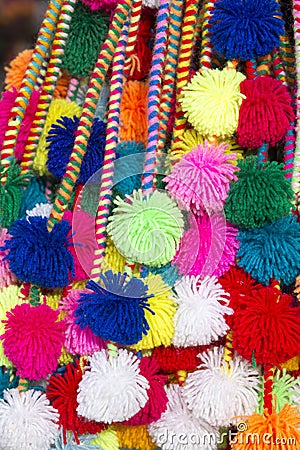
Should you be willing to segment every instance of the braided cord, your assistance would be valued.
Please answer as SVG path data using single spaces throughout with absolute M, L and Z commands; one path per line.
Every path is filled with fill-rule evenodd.
M 102 169 L 101 183 L 98 208 L 97 212 L 95 233 L 98 246 L 95 252 L 93 267 L 91 273 L 91 278 L 96 282 L 99 278 L 99 274 L 102 261 L 104 257 L 107 237 L 106 228 L 108 220 L 110 209 L 112 194 L 114 171 L 114 163 L 116 156 L 116 148 L 118 140 L 120 117 L 120 107 L 124 81 L 125 50 L 128 34 L 128 26 L 125 25 L 113 59 L 110 94 L 108 109 L 108 114 L 106 134 L 106 142 L 104 159 Z
M 68 36 L 73 13 L 77 0 L 65 0 L 60 15 L 55 36 L 52 47 L 52 51 L 41 93 L 38 105 L 32 125 L 21 164 L 22 169 L 22 173 L 29 172 L 33 164 L 34 155 L 43 131 L 53 94 L 60 74 L 60 70 L 62 65 L 65 48 Z
M 283 34 L 285 35 L 280 36 L 280 51 L 281 57 L 285 67 L 286 77 L 287 75 L 287 81 L 291 89 L 293 90 L 295 86 L 295 58 L 293 50 L 288 37 L 287 34 Z
M 50 216 L 47 225 L 50 232 L 56 223 L 61 220 L 72 194 L 74 187 L 79 175 L 82 162 L 87 149 L 89 139 L 98 101 L 107 71 L 109 67 L 119 40 L 122 28 L 130 12 L 131 0 L 122 0 L 117 6 L 107 38 L 103 44 L 95 67 L 90 82 L 77 131 L 73 150 L 68 163 L 67 168 L 60 187 Z
M 194 38 L 196 38 L 196 29 L 198 5 L 197 0 L 187 0 L 183 23 L 181 44 L 177 72 L 176 101 L 175 121 L 172 140 L 172 150 L 176 148 L 176 144 L 180 139 L 185 131 L 186 119 L 182 110 L 181 105 L 178 100 L 180 98 L 183 87 L 188 83 L 190 66 L 191 61 Z
M 78 78 L 74 77 L 70 79 L 70 81 L 67 93 L 66 98 L 69 102 L 74 101 L 76 100 L 76 96 L 79 86 L 80 82 Z
M 230 372 L 230 362 L 232 361 L 233 357 L 234 350 L 233 350 L 232 331 L 229 331 L 229 332 L 226 337 L 226 340 L 224 350 L 224 360 L 226 364 L 228 372 Z
M 260 76 L 266 75 L 270 75 L 270 69 L 271 55 L 266 55 L 266 56 L 258 58 L 257 61 L 257 75 Z
M 44 69 L 45 62 L 49 56 L 56 28 L 63 2 L 63 0 L 51 0 L 47 10 L 37 38 L 37 42 L 20 87 L 19 92 L 11 112 L 6 131 L 1 153 L 1 163 L 7 168 L 14 153 L 18 135 L 31 95 L 36 86 L 37 81 L 41 71 Z
M 214 11 L 214 4 L 215 0 L 205 0 L 203 6 L 203 14 L 202 37 L 202 42 L 200 60 L 200 68 L 207 69 L 211 69 L 212 53 L 211 34 L 210 30 L 211 24 L 210 26 L 210 21 L 212 14 L 213 9 Z
M 268 414 L 272 414 L 273 408 L 273 394 L 274 372 L 274 367 L 271 365 L 266 364 L 264 367 L 264 410 L 267 410 Z
M 134 68 L 134 61 L 138 62 L 139 65 L 138 57 L 135 54 L 135 48 L 136 44 L 139 25 L 142 9 L 142 0 L 133 0 L 132 13 L 131 11 L 130 23 L 128 33 L 128 37 L 126 49 L 126 57 L 124 69 L 124 75 L 127 77 L 129 73 L 131 73 Z
M 154 179 L 156 160 L 156 148 L 158 140 L 158 131 L 159 127 L 158 118 L 158 112 L 161 92 L 162 88 L 161 83 L 166 51 L 165 50 L 167 42 L 169 10 L 169 0 L 161 0 L 158 12 L 157 21 L 156 37 L 150 74 L 150 78 L 148 96 L 148 142 L 142 179 L 142 190 L 144 197 L 152 193 L 154 189 Z

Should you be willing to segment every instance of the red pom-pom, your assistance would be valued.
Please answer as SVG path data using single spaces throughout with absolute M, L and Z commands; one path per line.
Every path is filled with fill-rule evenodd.
M 172 345 L 168 347 L 161 346 L 154 349 L 153 353 L 153 357 L 157 360 L 160 366 L 165 373 L 174 373 L 180 370 L 190 371 L 194 370 L 198 367 L 199 363 L 198 354 L 203 352 L 210 348 L 210 346 L 199 346 L 183 348 L 179 347 L 175 347 Z
M 251 360 L 253 356 L 258 364 L 265 364 L 269 363 L 275 365 L 285 362 L 295 356 L 300 354 L 300 311 L 299 307 L 292 307 L 290 303 L 294 300 L 290 295 L 283 294 L 275 288 L 271 287 L 263 287 L 244 296 L 242 300 L 242 306 L 235 314 L 235 318 L 233 326 L 233 345 L 236 351 L 246 359 Z
M 7 314 L 7 320 L 4 321 L 5 327 L 5 333 L 2 335 L 4 352 L 7 357 L 17 368 L 17 374 L 24 378 L 38 380 L 45 377 L 56 369 L 63 345 L 65 325 L 64 321 L 57 321 L 59 312 L 55 311 L 45 304 L 41 304 L 32 308 L 30 304 L 25 303 L 18 305 Z
M 134 426 L 139 425 L 147 425 L 158 420 L 166 409 L 168 400 L 164 385 L 168 382 L 168 377 L 161 373 L 161 368 L 155 358 L 145 357 L 141 359 L 140 366 L 140 373 L 149 381 L 150 389 L 147 391 L 149 398 L 146 404 L 137 414 L 124 423 L 128 425 Z
M 101 432 L 105 427 L 105 425 L 94 421 L 88 421 L 85 418 L 78 415 L 76 410 L 78 406 L 77 397 L 77 392 L 79 384 L 82 379 L 82 371 L 78 363 L 74 364 L 68 364 L 64 373 L 52 375 L 49 380 L 46 394 L 51 403 L 59 412 L 59 425 L 62 426 L 64 434 L 64 442 L 66 445 L 66 431 L 73 431 L 77 444 L 79 444 L 78 435 L 87 433 L 94 434 Z
M 128 77 L 129 80 L 141 80 L 145 79 L 148 75 L 150 70 L 152 58 L 152 52 L 149 44 L 151 39 L 153 38 L 153 31 L 152 29 L 154 24 L 153 15 L 148 15 L 142 14 L 139 26 L 135 48 L 135 53 L 138 59 L 139 63 L 134 66 L 134 70 L 132 72 Z
M 244 80 L 240 85 L 241 92 L 246 97 L 242 103 L 239 114 L 239 122 L 237 132 L 237 143 L 243 147 L 250 148 L 258 148 L 264 143 L 269 143 L 273 145 L 283 139 L 294 116 L 293 110 L 291 104 L 291 98 L 286 87 L 280 81 L 268 76 L 258 77 L 254 80 Z

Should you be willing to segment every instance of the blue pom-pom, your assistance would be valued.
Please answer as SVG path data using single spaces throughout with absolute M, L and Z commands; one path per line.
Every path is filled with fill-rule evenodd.
M 17 388 L 19 381 L 19 377 L 15 376 L 12 376 L 12 371 L 2 366 L 0 369 L 0 399 L 4 398 L 3 397 L 3 392 L 7 389 Z
M 22 281 L 29 282 L 47 288 L 62 288 L 68 286 L 70 273 L 74 278 L 74 262 L 73 257 L 68 248 L 69 244 L 68 234 L 71 228 L 69 222 L 65 221 L 55 224 L 51 232 L 47 231 L 47 218 L 37 217 L 30 217 L 30 218 L 18 220 L 12 224 L 9 230 L 12 238 L 6 241 L 3 249 L 9 249 L 9 252 L 5 259 L 9 260 L 11 271 Z
M 147 333 L 149 329 L 148 323 L 145 316 L 145 309 L 150 311 L 148 301 L 151 296 L 147 294 L 147 287 L 142 280 L 135 278 L 131 278 L 127 283 L 125 275 L 120 273 L 114 274 L 111 270 L 100 276 L 105 288 L 92 281 L 87 282 L 87 287 L 92 293 L 83 293 L 78 301 L 78 306 L 75 312 L 76 322 L 82 328 L 89 326 L 96 335 L 106 340 L 109 340 L 124 345 L 133 345 L 142 339 L 142 335 Z
M 53 175 L 59 179 L 63 178 L 74 144 L 76 131 L 78 126 L 79 120 L 75 115 L 74 118 L 63 117 L 53 124 L 48 134 L 47 142 L 49 142 L 48 153 L 47 168 Z M 103 161 L 106 137 L 105 135 L 106 129 L 106 124 L 98 119 L 95 119 L 92 126 L 91 133 L 88 143 L 87 150 L 83 160 L 78 181 L 83 184 L 87 182 L 90 177 L 98 170 L 101 168 Z
M 280 280 L 283 284 L 287 285 L 295 281 L 296 277 L 300 272 L 300 226 L 295 217 L 289 215 L 270 224 L 268 224 L 261 228 L 250 229 L 239 232 L 238 238 L 240 242 L 240 247 L 236 257 L 240 259 L 237 264 L 242 267 L 258 281 L 268 286 L 271 279 Z
M 211 42 L 215 51 L 230 60 L 235 59 L 246 60 L 263 56 L 269 54 L 274 48 L 279 46 L 279 38 L 284 32 L 284 23 L 281 17 L 281 13 L 276 0 L 217 0 L 210 22 L 211 24 Z
M 130 195 L 135 190 L 139 189 L 141 186 L 141 176 L 143 172 L 143 167 L 145 155 L 145 148 L 143 143 L 135 141 L 124 141 L 118 144 L 116 152 L 117 152 L 118 158 L 115 165 L 114 187 L 118 192 L 118 194 L 124 197 L 126 194 Z

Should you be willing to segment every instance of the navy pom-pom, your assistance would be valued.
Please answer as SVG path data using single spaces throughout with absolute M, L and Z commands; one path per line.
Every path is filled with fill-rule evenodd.
M 133 345 L 142 339 L 142 335 L 147 333 L 149 326 L 145 316 L 145 309 L 150 311 L 148 301 L 151 296 L 147 294 L 147 287 L 142 280 L 135 278 L 131 278 L 127 283 L 126 276 L 120 273 L 114 274 L 111 270 L 100 276 L 105 287 L 102 287 L 93 281 L 89 281 L 86 286 L 92 293 L 83 293 L 78 301 L 78 306 L 75 312 L 76 322 L 82 328 L 89 326 L 96 335 L 106 340 L 109 340 L 124 345 Z
M 215 51 L 229 59 L 237 59 L 246 60 L 263 56 L 271 52 L 274 48 L 279 46 L 279 38 L 284 32 L 284 23 L 281 17 L 281 13 L 276 0 L 217 0 L 215 7 L 212 13 L 211 24 L 211 42 Z
M 18 220 L 11 225 L 9 232 L 12 238 L 6 241 L 3 249 L 9 249 L 9 252 L 5 259 L 9 261 L 11 271 L 22 281 L 29 282 L 47 288 L 62 288 L 68 286 L 70 275 L 74 276 L 74 262 L 73 257 L 68 248 L 69 244 L 68 234 L 71 228 L 69 222 L 65 221 L 55 224 L 51 232 L 47 231 L 47 218 L 37 217 L 30 217 L 30 218 Z
M 48 153 L 47 168 L 56 178 L 61 179 L 64 175 L 74 145 L 75 135 L 79 122 L 79 118 L 75 116 L 73 118 L 63 117 L 53 124 L 48 134 L 47 142 L 49 142 Z M 99 119 L 95 119 L 92 126 L 91 133 L 88 143 L 87 150 L 83 160 L 78 181 L 83 184 L 87 182 L 90 177 L 98 170 L 101 168 L 103 161 L 106 137 L 106 124 Z
M 300 272 L 300 225 L 297 221 L 296 217 L 289 215 L 261 228 L 250 229 L 239 232 L 238 238 L 240 242 L 240 247 L 237 254 L 238 262 L 237 264 L 242 267 L 258 281 L 268 286 L 271 279 L 280 280 L 283 284 L 287 285 L 295 281 Z

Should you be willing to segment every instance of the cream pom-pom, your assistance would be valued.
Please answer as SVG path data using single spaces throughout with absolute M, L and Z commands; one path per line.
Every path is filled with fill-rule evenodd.
M 29 210 L 26 211 L 26 216 L 29 217 L 43 217 L 43 218 L 47 217 L 48 218 L 50 216 L 52 208 L 53 205 L 48 203 L 38 203 L 33 209 Z
M 49 450 L 50 445 L 54 443 L 58 435 L 58 423 L 59 414 L 50 404 L 45 394 L 34 390 L 29 390 L 20 394 L 17 388 L 5 391 L 3 397 L 0 401 L 0 428 L 1 432 L 0 447 L 1 450 Z
M 252 368 L 251 364 L 241 357 L 236 355 L 230 362 L 230 372 L 223 358 L 224 349 L 216 347 L 200 355 L 202 363 L 195 372 L 189 374 L 183 387 L 183 397 L 188 407 L 194 416 L 203 418 L 215 426 L 228 426 L 238 417 L 243 417 L 253 414 L 258 406 L 259 378 L 259 374 L 257 370 Z
M 228 307 L 229 303 L 229 296 L 218 282 L 216 277 L 212 277 L 206 276 L 203 280 L 199 276 L 191 276 L 183 277 L 175 286 L 175 290 L 177 294 L 175 300 L 178 304 L 178 309 L 175 314 L 174 319 L 175 330 L 173 340 L 174 345 L 186 347 L 200 345 L 206 345 L 226 334 L 229 328 L 226 322 L 225 315 L 233 315 L 233 310 Z
M 168 402 L 168 407 L 157 422 L 153 422 L 148 428 L 149 433 L 155 443 L 163 450 L 213 450 L 217 449 L 217 444 L 219 440 L 219 431 L 201 418 L 196 418 L 188 409 L 182 397 L 182 388 L 178 385 L 171 385 L 167 388 Z
M 245 97 L 240 91 L 240 83 L 246 78 L 243 74 L 233 69 L 229 70 L 208 69 L 197 73 L 187 85 L 183 89 L 181 101 L 182 108 L 188 120 L 199 133 L 206 137 L 216 136 L 223 138 L 230 137 L 237 130 L 239 115 L 239 111 L 242 101 Z
M 79 385 L 77 400 L 78 402 L 77 412 L 88 419 L 100 422 L 109 423 L 127 420 L 136 414 L 146 404 L 148 397 L 149 382 L 145 377 L 141 375 L 139 366 L 140 362 L 139 358 L 125 349 L 119 349 L 116 356 L 108 356 L 107 351 L 103 350 L 95 353 L 89 358 L 90 366 L 85 372 Z

